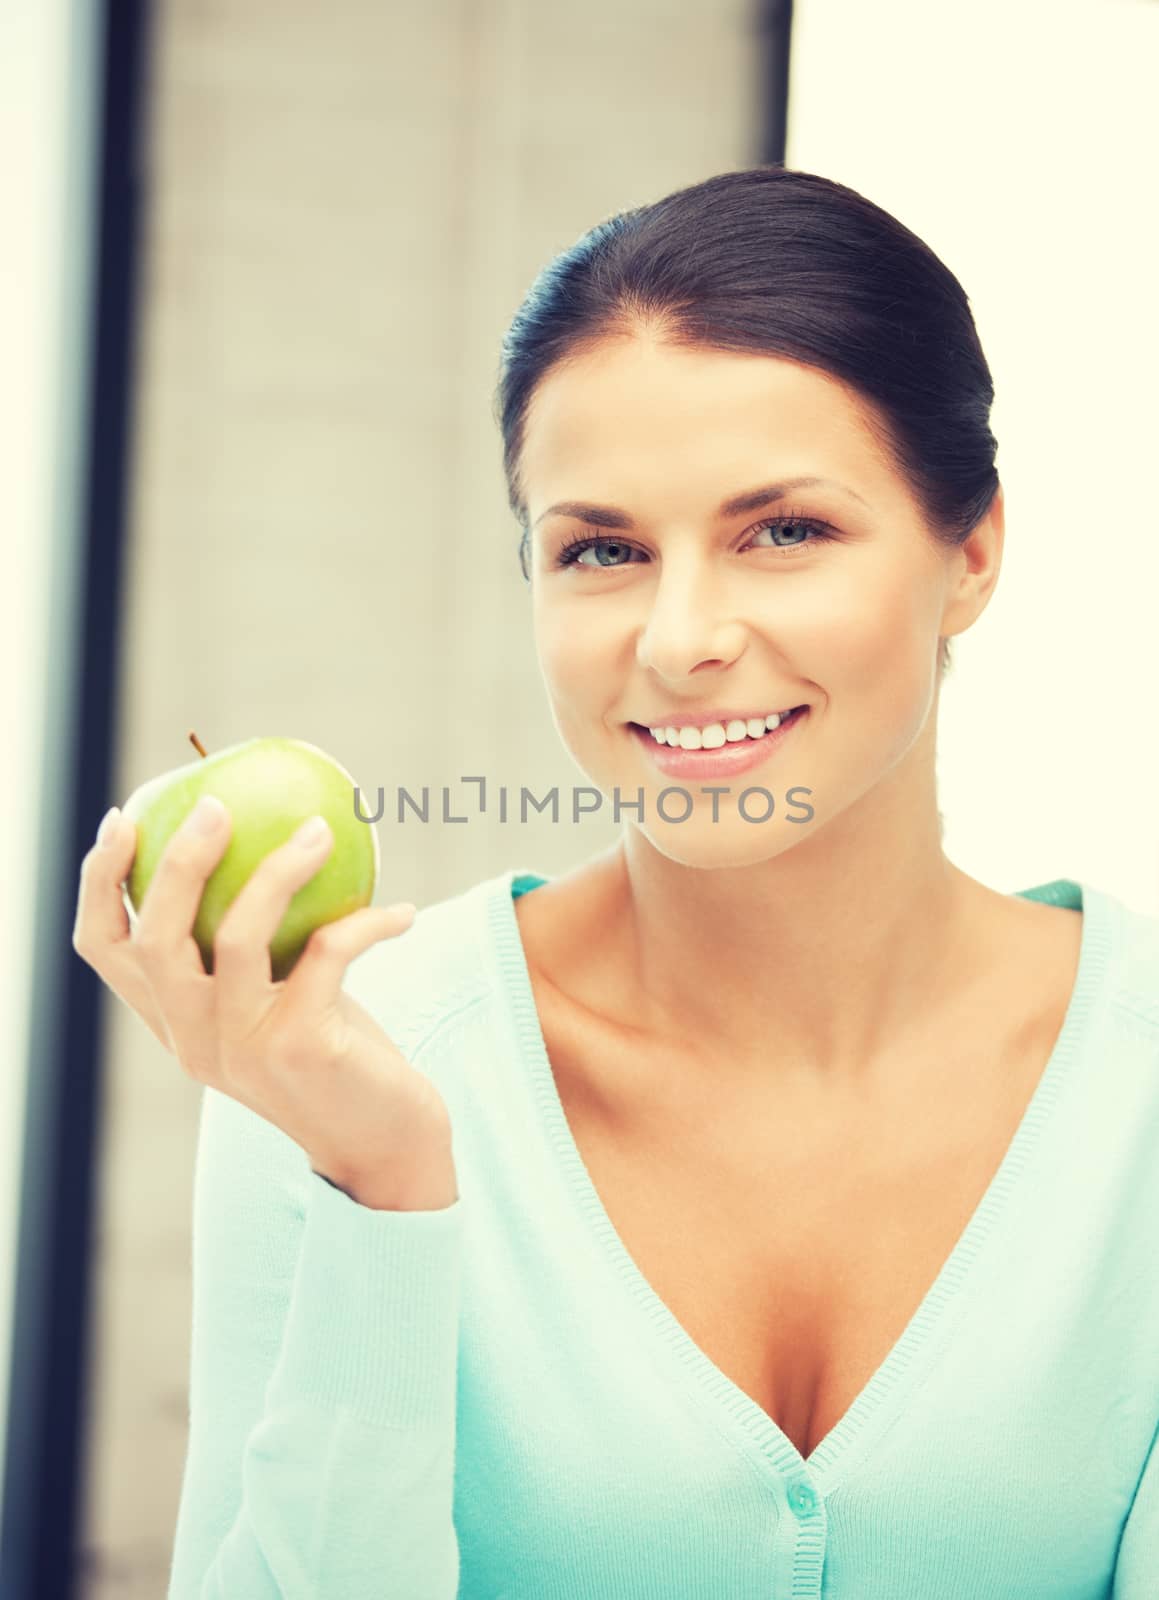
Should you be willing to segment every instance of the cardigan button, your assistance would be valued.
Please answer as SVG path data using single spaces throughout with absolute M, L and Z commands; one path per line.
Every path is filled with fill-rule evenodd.
M 791 1508 L 798 1517 L 807 1517 L 816 1509 L 817 1497 L 815 1492 L 807 1482 L 797 1481 L 790 1486 L 788 1492 L 788 1499 Z

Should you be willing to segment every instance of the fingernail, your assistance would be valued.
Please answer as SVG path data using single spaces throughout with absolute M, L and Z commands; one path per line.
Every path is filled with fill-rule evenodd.
M 309 820 L 301 826 L 295 835 L 295 841 L 300 846 L 308 848 L 318 844 L 329 834 L 329 828 L 324 818 L 317 816 Z
M 114 805 L 105 815 L 99 827 L 97 836 L 98 844 L 104 848 L 109 847 L 114 841 L 118 823 L 121 815 L 118 807 Z
M 206 835 L 215 832 L 226 813 L 226 808 L 216 796 L 206 795 L 200 799 L 191 816 L 191 825 L 198 833 Z

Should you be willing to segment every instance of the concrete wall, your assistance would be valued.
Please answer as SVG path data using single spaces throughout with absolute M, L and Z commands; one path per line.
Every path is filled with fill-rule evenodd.
M 736 0 L 591 0 L 582 8 L 497 0 L 330 0 L 172 0 L 159 11 L 153 83 L 130 558 L 117 768 L 121 801 L 144 779 L 193 759 L 191 728 L 210 751 L 262 734 L 289 734 L 319 744 L 350 768 L 363 788 L 457 784 L 462 773 L 543 790 L 582 781 L 555 736 L 539 679 L 491 404 L 502 332 L 539 266 L 606 214 L 755 159 L 758 82 L 750 8 Z M 88 1600 L 158 1600 L 167 1579 L 186 1443 L 191 1183 L 200 1092 L 133 1014 L 107 995 L 104 1018 L 107 1065 L 82 1591 Z M 556 872 L 613 841 L 611 822 L 393 826 L 387 813 L 378 901 L 440 899 L 511 865 Z

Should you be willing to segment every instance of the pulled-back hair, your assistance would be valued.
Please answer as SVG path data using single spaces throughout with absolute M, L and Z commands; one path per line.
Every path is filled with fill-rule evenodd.
M 959 546 L 988 512 L 999 484 L 989 415 L 995 391 L 966 293 L 935 253 L 896 218 L 849 187 L 814 173 L 767 165 L 720 174 L 599 222 L 539 272 L 504 336 L 494 412 L 502 433 L 509 504 L 523 531 L 519 557 L 525 579 L 530 529 L 520 469 L 528 407 L 542 378 L 608 339 L 648 332 L 674 346 L 787 358 L 828 373 L 856 391 L 869 427 L 887 459 L 908 484 L 932 539 Z M 948 641 L 942 641 L 941 670 L 949 664 Z

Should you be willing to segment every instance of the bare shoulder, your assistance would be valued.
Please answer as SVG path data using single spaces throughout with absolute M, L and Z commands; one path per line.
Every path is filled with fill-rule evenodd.
M 604 858 L 599 857 L 584 863 L 520 896 L 513 905 L 528 965 L 534 972 L 548 976 L 576 969 L 580 956 L 592 949 L 592 940 L 602 931 L 607 931 L 610 918 L 610 875 Z
M 1081 948 L 1085 913 L 1067 907 L 1011 896 L 998 896 L 1008 903 L 1008 917 L 1012 951 L 1016 959 L 1020 950 L 1022 957 L 1018 964 L 1028 978 L 1041 969 L 1051 967 L 1075 975 Z
M 1078 975 L 1085 914 L 1069 908 L 989 891 L 992 933 L 987 948 L 992 1015 L 1007 1015 L 1019 1048 L 1037 1059 L 1050 1049 L 1062 1029 Z

